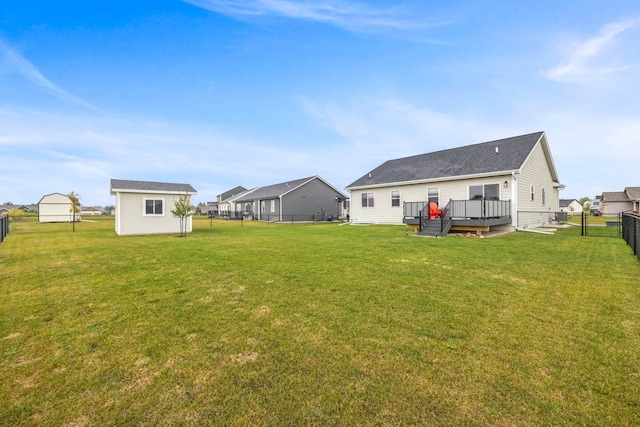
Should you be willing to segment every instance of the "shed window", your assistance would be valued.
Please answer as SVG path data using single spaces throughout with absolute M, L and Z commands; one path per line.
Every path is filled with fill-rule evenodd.
M 393 190 L 395 191 L 391 191 L 391 206 L 394 207 L 399 207 L 400 205 L 400 191 L 398 190 Z
M 163 215 L 163 205 L 164 199 L 144 199 L 145 207 L 145 215 Z
M 362 193 L 362 207 L 374 207 L 374 193 Z

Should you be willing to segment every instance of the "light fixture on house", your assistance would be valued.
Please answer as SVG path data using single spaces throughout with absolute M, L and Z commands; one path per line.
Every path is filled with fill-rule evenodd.
M 505 180 L 503 184 L 504 188 L 507 188 L 508 186 L 508 181 Z

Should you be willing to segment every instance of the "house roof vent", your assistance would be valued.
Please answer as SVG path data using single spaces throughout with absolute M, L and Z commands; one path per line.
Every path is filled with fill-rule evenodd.
M 495 153 L 498 154 L 499 152 L 499 147 L 496 146 L 495 149 Z

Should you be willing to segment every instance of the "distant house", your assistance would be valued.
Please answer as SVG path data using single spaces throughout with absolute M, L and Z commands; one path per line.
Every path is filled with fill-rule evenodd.
M 99 207 L 93 206 L 89 206 L 87 207 L 83 206 L 80 211 L 81 215 L 84 216 L 98 216 L 106 214 L 105 210 Z
M 19 209 L 25 212 L 25 213 L 30 212 L 33 208 L 33 206 L 23 205 L 0 205 L 0 214 L 4 214 L 7 213 L 12 210 Z
M 269 221 L 304 221 L 337 219 L 345 215 L 344 207 L 347 196 L 319 176 L 312 176 L 248 190 L 243 194 L 233 200 L 235 208 L 240 209 L 245 217 Z
M 71 200 L 68 196 L 60 193 L 52 193 L 42 197 L 38 204 L 38 214 L 39 222 L 43 223 L 56 222 L 66 222 L 81 221 L 81 216 L 79 211 L 74 214 Z
M 218 209 L 216 216 L 227 219 L 241 219 L 243 210 L 241 206 L 236 206 L 235 200 L 246 194 L 249 190 L 242 186 L 237 186 L 218 195 L 217 196 L 217 202 L 216 202 Z
M 622 192 L 603 192 L 601 198 L 601 211 L 603 215 L 613 215 L 624 212 L 640 212 L 640 187 L 626 187 Z
M 575 214 L 582 213 L 584 207 L 575 199 L 560 199 L 559 204 L 560 212 L 566 212 L 570 214 Z
M 590 213 L 601 212 L 602 207 L 601 202 L 601 195 L 597 195 L 592 199 L 588 200 L 589 205 L 589 209 Z
M 115 210 L 115 230 L 118 235 L 131 235 L 169 233 L 180 233 L 180 223 L 179 218 L 174 217 L 171 212 L 174 208 L 176 202 L 181 196 L 198 194 L 196 190 L 189 184 L 168 183 L 112 179 L 110 193 L 116 197 Z M 191 232 L 192 228 L 191 218 L 187 218 L 185 231 Z
M 423 234 L 441 235 L 456 229 L 487 231 L 492 227 L 511 229 L 536 227 L 555 219 L 555 213 L 559 211 L 559 190 L 565 187 L 560 183 L 545 132 L 535 133 L 387 161 L 354 181 L 346 188 L 351 194 L 351 219 L 353 223 L 415 224 L 420 213 L 419 230 L 427 230 Z M 436 206 L 435 214 L 425 214 L 427 205 Z M 440 221 L 441 216 L 448 221 Z

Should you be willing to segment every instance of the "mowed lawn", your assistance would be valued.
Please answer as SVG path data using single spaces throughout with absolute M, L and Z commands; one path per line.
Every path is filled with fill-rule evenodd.
M 622 239 L 580 237 L 579 226 L 549 235 L 518 232 L 485 239 L 458 237 L 434 239 L 410 236 L 402 226 L 358 226 L 331 224 L 279 225 L 252 222 L 195 220 L 194 231 L 184 239 L 171 235 L 117 237 L 113 231 L 113 218 L 99 218 L 77 224 L 38 224 L 32 217 L 11 223 L 11 232 L 0 248 L 0 425 L 102 426 L 107 425 L 185 426 L 416 425 L 441 426 L 640 425 L 640 264 Z

